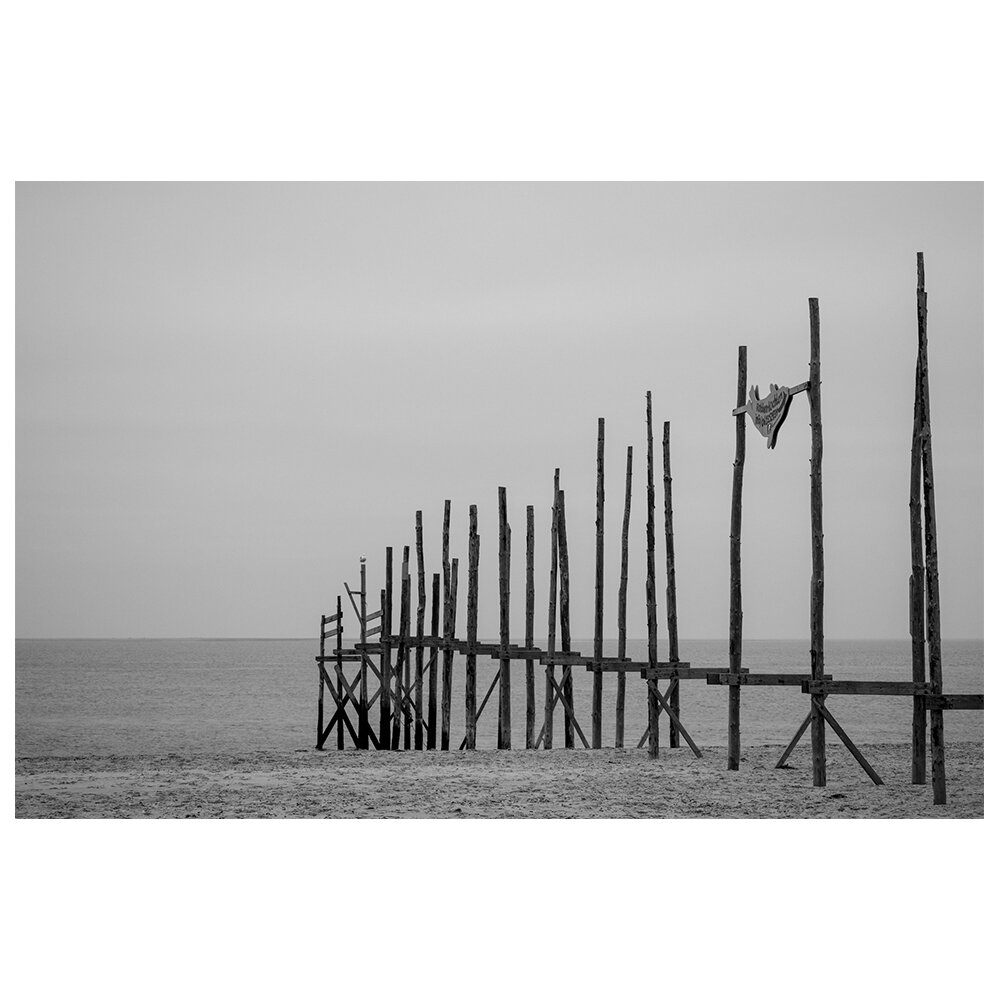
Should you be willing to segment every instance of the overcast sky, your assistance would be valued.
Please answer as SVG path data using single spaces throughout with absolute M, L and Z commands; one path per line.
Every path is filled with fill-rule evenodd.
M 657 587 L 664 616 L 660 445 L 663 420 L 671 420 L 680 639 L 724 637 L 728 628 L 729 530 L 738 345 L 748 345 L 749 384 L 795 384 L 808 378 L 808 296 L 819 296 L 822 322 L 827 636 L 904 637 L 907 633 L 909 460 L 916 347 L 915 254 L 925 251 L 943 628 L 946 638 L 983 635 L 983 190 L 980 184 L 666 184 L 204 184 L 19 184 L 16 197 L 16 629 L 19 636 L 309 636 L 366 554 L 377 592 L 386 546 L 413 543 L 414 510 L 423 509 L 428 573 L 439 568 L 442 500 L 452 500 L 452 553 L 461 559 L 459 631 L 463 630 L 469 503 L 478 503 L 481 541 L 480 635 L 497 634 L 497 486 L 506 485 L 513 536 L 512 622 L 523 622 L 524 506 L 536 509 L 536 636 L 545 630 L 552 470 L 560 466 L 568 507 L 573 635 L 593 635 L 595 447 L 598 416 L 607 420 L 606 636 L 614 635 L 626 445 L 635 445 L 629 622 L 632 637 L 645 634 L 645 390 L 653 390 L 657 464 Z M 748 424 L 744 504 L 744 633 L 747 638 L 806 637 L 809 632 L 809 423 L 806 396 L 796 396 L 774 452 Z

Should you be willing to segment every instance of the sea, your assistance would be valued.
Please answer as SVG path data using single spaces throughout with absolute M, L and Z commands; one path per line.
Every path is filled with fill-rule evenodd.
M 316 639 L 15 639 L 15 752 L 17 757 L 230 753 L 307 750 L 315 745 L 319 689 Z M 741 717 L 743 746 L 786 744 L 808 713 L 808 698 L 796 687 L 743 687 Z M 913 701 L 905 697 L 830 696 L 827 705 L 855 743 L 908 743 Z M 825 670 L 839 680 L 910 680 L 910 641 L 827 640 Z M 694 680 L 681 682 L 681 721 L 700 746 L 725 746 L 727 738 L 727 688 Z M 983 640 L 950 640 L 943 643 L 944 690 L 949 693 L 983 692 L 984 653 Z M 743 666 L 753 671 L 809 671 L 808 640 L 747 640 L 743 647 Z M 647 710 L 642 680 L 635 674 L 627 676 L 625 745 L 635 747 L 646 728 Z M 728 668 L 728 640 L 681 640 L 680 658 L 694 666 Z M 983 712 L 951 711 L 945 714 L 945 741 L 983 741 Z M 512 661 L 512 746 L 526 745 L 524 662 Z M 451 745 L 456 748 L 465 732 L 465 656 L 455 655 L 452 700 Z M 592 674 L 577 666 L 573 671 L 574 710 L 588 740 L 591 733 Z M 614 746 L 616 676 L 604 676 L 603 745 Z M 478 748 L 496 747 L 497 689 L 478 720 Z M 498 661 L 477 657 L 477 694 L 482 700 L 496 672 Z M 535 664 L 536 718 L 541 723 L 545 668 Z M 555 715 L 555 746 L 563 746 L 564 715 L 560 706 Z M 645 656 L 645 641 L 629 642 L 628 655 L 639 660 Z M 661 747 L 666 745 L 666 716 L 661 716 Z M 326 696 L 326 713 L 332 710 L 332 700 Z M 326 747 L 337 746 L 333 734 Z M 588 653 L 585 643 L 574 647 Z

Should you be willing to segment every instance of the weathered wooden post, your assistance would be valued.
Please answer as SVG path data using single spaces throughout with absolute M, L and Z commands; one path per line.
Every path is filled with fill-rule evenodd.
M 604 473 L 605 419 L 601 416 L 598 421 L 596 508 L 595 527 L 595 612 L 593 657 L 598 666 L 603 656 L 603 616 L 604 558 L 604 506 L 605 502 Z M 602 746 L 603 671 L 596 669 L 593 673 L 592 717 L 592 747 L 598 750 Z
M 910 493 L 909 503 L 910 523 L 911 572 L 909 582 L 910 610 L 909 626 L 911 641 L 912 681 L 918 684 L 926 684 L 924 598 L 924 579 L 921 492 L 921 452 L 923 417 L 921 402 L 921 370 L 918 345 L 918 361 L 916 367 L 913 430 L 911 448 Z M 911 780 L 914 784 L 926 784 L 926 699 L 921 695 L 915 693 L 913 701 Z M 918 298 L 918 325 L 919 321 L 919 302 Z
M 381 621 L 382 628 L 381 637 L 381 651 L 380 728 L 379 744 L 382 749 L 389 749 L 391 741 L 391 713 L 390 686 L 392 678 L 391 655 L 391 631 L 392 609 L 393 572 L 392 561 L 393 551 L 391 546 L 386 548 L 385 585 Z
M 922 419 L 921 452 L 923 473 L 926 588 L 927 599 L 926 616 L 927 647 L 931 690 L 935 697 L 943 694 L 939 583 L 929 384 L 929 367 L 927 337 L 927 298 L 924 286 L 924 262 L 922 252 L 917 256 L 918 358 L 920 377 Z M 933 798 L 935 804 L 947 804 L 943 715 L 939 702 L 935 701 L 930 712 L 930 724 Z
M 550 660 L 546 665 L 546 676 L 543 731 L 544 749 L 552 749 L 553 734 L 554 694 L 554 662 L 556 635 L 556 612 L 558 589 L 558 516 L 559 468 L 554 472 L 554 494 L 553 498 L 550 546 L 550 567 L 547 652 Z
M 359 683 L 359 739 L 361 748 L 367 749 L 369 745 L 369 710 L 367 664 L 366 658 L 362 657 L 361 664 L 361 675 Z M 359 598 L 361 611 L 360 640 L 362 644 L 367 643 L 367 600 L 366 561 L 363 556 L 360 561 L 360 587 Z
M 747 348 L 740 345 L 738 355 L 738 371 L 736 429 L 736 439 L 731 508 L 730 557 L 730 600 L 729 675 L 738 675 L 741 669 L 742 654 L 741 538 L 743 477 L 745 457 L 745 419 L 747 372 Z M 741 689 L 739 685 L 730 683 L 728 687 L 728 746 L 727 769 L 738 770 L 740 761 L 740 707 Z
M 318 700 L 317 737 L 316 750 L 323 750 L 324 714 L 324 698 L 325 680 L 324 676 L 325 664 L 325 636 L 326 616 L 321 614 L 321 620 L 319 633 L 320 637 L 320 660 L 318 664 L 319 685 Z
M 626 640 L 626 619 L 628 564 L 629 557 L 628 542 L 630 516 L 633 451 L 632 446 L 628 446 L 625 485 L 625 495 L 622 534 L 621 561 L 621 572 L 618 596 L 618 659 L 623 660 L 627 657 Z M 617 677 L 615 748 L 623 748 L 626 684 L 626 671 L 619 671 Z
M 567 653 L 571 651 L 570 619 L 569 564 L 564 492 L 561 488 L 558 493 L 557 509 L 558 513 L 558 545 L 560 580 L 560 628 L 562 644 L 562 652 Z M 573 684 L 571 663 L 563 663 L 561 688 L 563 695 L 565 746 L 570 749 L 575 748 Z
M 526 505 L 526 575 L 525 646 L 529 649 L 533 647 L 534 608 L 535 604 L 534 575 L 534 509 L 532 505 Z M 535 692 L 534 661 L 528 657 L 525 664 L 526 710 L 526 749 L 534 748 L 535 716 Z
M 424 668 L 424 627 L 426 607 L 426 596 L 422 522 L 422 512 L 417 510 L 415 527 L 418 574 L 418 594 L 416 628 L 415 681 L 415 749 L 420 750 L 424 749 L 424 686 L 423 682 Z
M 452 690 L 452 675 L 454 655 L 453 645 L 455 637 L 458 588 L 458 558 L 452 558 L 449 573 L 449 591 L 446 601 L 444 637 L 445 643 L 442 672 L 441 712 L 442 722 L 440 749 L 445 752 L 450 749 L 451 700 Z
M 649 736 L 649 755 L 654 758 L 659 757 L 659 723 L 658 680 L 651 674 L 657 662 L 657 627 L 655 581 L 655 497 L 651 392 L 647 390 L 646 397 L 647 450 L 647 571 L 646 590 L 649 675 L 647 679 L 648 692 L 647 696 Z
M 428 676 L 427 750 L 435 750 L 437 746 L 438 696 L 438 664 L 439 648 L 436 642 L 430 649 Z M 440 638 L 439 628 L 440 620 L 440 574 L 434 573 L 432 577 L 432 592 L 431 635 L 436 639 Z
M 670 424 L 668 420 L 663 427 L 663 466 L 666 575 L 666 596 L 668 643 L 668 657 L 671 662 L 679 661 L 679 651 L 676 604 L 675 561 L 672 496 L 672 483 L 670 453 Z M 671 683 L 670 705 L 679 720 L 680 717 L 680 683 Z M 680 734 L 672 717 L 669 724 L 669 748 L 678 748 L 680 744 Z
M 500 638 L 501 654 L 499 664 L 499 678 L 498 749 L 511 749 L 511 697 L 509 649 L 510 641 L 510 575 L 511 557 L 510 548 L 511 532 L 507 517 L 506 487 L 498 487 L 499 552 L 499 564 Z
M 392 733 L 392 750 L 398 750 L 400 745 L 401 721 L 405 691 L 403 685 L 405 660 L 407 653 L 407 646 L 409 579 L 408 567 L 409 553 L 409 546 L 404 544 L 400 590 L 400 619 L 397 663 L 394 679 L 394 703 Z
M 478 588 L 479 542 L 476 505 L 469 505 L 469 552 L 467 614 L 466 684 L 465 697 L 466 731 L 465 745 L 471 750 L 476 750 L 477 710 L 477 677 L 476 644 L 478 640 Z
M 336 624 L 336 651 L 338 668 L 337 675 L 337 691 L 338 711 L 344 703 L 344 692 L 342 676 L 343 631 L 344 626 L 341 596 L 337 596 Z M 344 750 L 344 722 L 342 711 L 338 716 L 337 731 L 337 750 Z M 363 656 L 359 665 L 363 674 L 367 668 Z M 364 719 L 359 723 L 367 727 L 367 712 Z
M 810 596 L 811 670 L 813 682 L 822 682 L 824 673 L 824 562 L 822 504 L 822 468 L 823 446 L 821 408 L 820 327 L 818 298 L 809 298 L 810 326 L 810 378 L 807 392 L 810 404 L 811 422 L 810 498 L 812 547 L 812 571 Z M 826 783 L 825 719 L 823 713 L 825 694 L 812 694 L 811 733 L 814 787 L 823 787 Z

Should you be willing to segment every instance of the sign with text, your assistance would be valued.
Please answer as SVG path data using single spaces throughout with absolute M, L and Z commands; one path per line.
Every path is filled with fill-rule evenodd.
M 767 448 L 774 448 L 778 432 L 784 421 L 791 403 L 792 394 L 787 386 L 780 387 L 772 383 L 769 394 L 761 400 L 757 385 L 750 388 L 746 410 L 758 431 L 767 438 Z

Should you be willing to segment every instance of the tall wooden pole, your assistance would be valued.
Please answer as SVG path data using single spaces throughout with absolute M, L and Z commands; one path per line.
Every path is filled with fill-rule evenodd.
M 498 749 L 511 749 L 511 706 L 510 657 L 506 653 L 510 644 L 510 578 L 511 556 L 510 550 L 511 532 L 507 517 L 507 506 L 506 489 L 498 486 L 499 566 L 499 599 L 500 637 L 501 655 L 499 663 L 499 678 Z
M 359 739 L 360 747 L 367 749 L 369 745 L 368 676 L 368 661 L 362 656 L 361 665 L 361 675 L 359 683 Z M 360 642 L 367 643 L 367 591 L 366 562 L 363 556 L 360 561 L 360 587 L 359 598 L 361 611 Z
M 618 658 L 623 659 L 627 656 L 626 641 L 626 621 L 628 562 L 629 556 L 628 541 L 630 517 L 633 452 L 632 446 L 628 446 L 625 485 L 625 493 L 621 548 L 621 571 L 618 595 Z M 624 748 L 624 727 L 626 680 L 626 671 L 619 671 L 617 675 L 615 748 Z
M 344 623 L 341 597 L 338 595 L 336 612 L 337 616 L 336 651 L 338 667 L 342 667 L 343 637 L 343 629 Z M 337 723 L 337 750 L 344 750 L 344 720 L 342 714 Z M 338 705 L 344 704 L 344 689 L 341 675 L 342 671 L 338 669 L 337 685 Z M 367 669 L 367 665 L 362 657 L 360 668 L 363 674 Z M 367 712 L 365 719 L 361 724 L 367 725 Z
M 478 639 L 478 589 L 479 541 L 476 505 L 469 505 L 469 551 L 467 613 L 467 635 L 465 707 L 466 711 L 466 747 L 471 750 L 476 750 L 477 669 L 476 646 Z
M 594 659 L 598 664 L 603 657 L 603 620 L 604 554 L 604 507 L 605 503 L 604 470 L 605 419 L 601 416 L 598 421 L 596 503 L 595 532 L 595 590 Z M 592 748 L 599 749 L 602 745 L 603 673 L 600 669 L 593 671 L 592 724 Z
M 438 698 L 438 663 L 439 649 L 436 644 L 430 651 L 429 664 L 427 731 L 427 750 L 436 750 L 437 742 Z M 440 574 L 434 573 L 432 577 L 432 592 L 431 635 L 439 638 L 440 606 Z
M 403 551 L 400 590 L 400 611 L 399 640 L 396 669 L 393 677 L 394 691 L 394 699 L 392 733 L 392 750 L 398 750 L 400 746 L 401 726 L 404 696 L 403 682 L 406 653 L 406 638 L 409 583 L 408 563 L 409 557 L 409 545 L 404 545 Z
M 533 647 L 534 614 L 535 602 L 534 575 L 534 509 L 532 505 L 526 505 L 526 579 L 525 646 L 529 649 Z M 534 661 L 529 658 L 525 663 L 526 707 L 526 749 L 534 748 L 535 718 L 535 690 Z
M 646 397 L 647 451 L 647 567 L 646 592 L 648 647 L 648 662 L 651 671 L 657 661 L 657 627 L 655 581 L 655 492 L 653 446 L 651 392 L 647 391 Z M 656 696 L 658 681 L 651 675 L 647 678 L 648 692 L 647 696 L 649 737 L 649 755 L 654 758 L 659 757 L 659 702 Z
M 380 706 L 380 746 L 384 749 L 389 749 L 391 738 L 391 715 L 390 686 L 392 681 L 391 648 L 392 601 L 393 585 L 392 547 L 386 547 L 385 587 L 385 600 L 382 617 L 382 668 Z
M 943 690 L 942 654 L 941 649 L 939 580 L 932 448 L 927 335 L 927 298 L 924 286 L 924 262 L 922 253 L 918 253 L 917 263 L 918 269 L 917 301 L 918 307 L 918 355 L 920 370 L 922 422 L 921 447 L 923 473 L 925 553 L 927 606 L 926 611 L 927 645 L 930 685 L 933 695 L 941 695 Z M 943 711 L 939 708 L 931 708 L 930 723 L 933 795 L 935 804 L 946 804 L 946 786 Z
M 451 703 L 452 689 L 452 675 L 454 656 L 453 648 L 445 647 L 442 670 L 441 715 L 441 732 L 440 749 L 447 752 L 450 748 Z M 449 584 L 446 602 L 444 634 L 445 641 L 454 641 L 456 626 L 456 613 L 458 589 L 458 559 L 453 557 L 449 571 Z
M 317 737 L 316 750 L 323 750 L 324 714 L 324 691 L 325 687 L 324 672 L 326 664 L 322 658 L 325 657 L 325 633 L 326 627 L 325 616 L 321 615 L 320 629 L 319 633 L 320 639 L 320 645 L 319 654 L 321 659 L 318 665 L 319 684 L 318 697 Z
M 418 574 L 418 591 L 416 624 L 415 681 L 415 749 L 420 750 L 424 749 L 424 650 L 423 646 L 426 605 L 426 595 L 422 521 L 422 512 L 417 510 L 415 527 L 416 535 L 416 547 Z
M 810 326 L 810 376 L 808 394 L 810 405 L 812 439 L 810 485 L 812 549 L 812 571 L 810 601 L 811 670 L 813 681 L 821 681 L 824 673 L 824 559 L 822 505 L 822 468 L 823 446 L 821 408 L 820 334 L 819 303 L 817 298 L 809 298 Z M 826 759 L 824 705 L 826 695 L 812 695 L 811 736 L 814 786 L 821 787 L 826 785 Z
M 572 647 L 570 632 L 570 615 L 569 564 L 564 491 L 560 489 L 558 495 L 558 536 L 560 591 L 560 618 L 561 648 L 563 652 L 570 652 Z M 572 669 L 570 663 L 564 663 L 562 670 L 562 690 L 565 700 L 563 705 L 564 721 L 565 747 L 571 749 L 575 747 L 575 734 L 573 724 L 573 713 L 574 707 Z
M 666 598 L 669 659 L 673 663 L 679 660 L 679 651 L 676 604 L 675 561 L 672 497 L 672 482 L 670 456 L 670 421 L 663 424 L 663 468 L 665 547 L 666 561 Z M 674 682 L 671 686 L 670 704 L 678 719 L 680 718 L 680 685 Z M 680 744 L 680 734 L 672 717 L 669 726 L 669 747 L 678 748 Z
M 918 356 L 915 380 L 913 433 L 911 447 L 910 494 L 909 501 L 910 527 L 911 573 L 909 581 L 912 681 L 923 685 L 926 681 L 926 661 L 924 604 L 925 600 L 921 496 L 922 474 L 921 454 L 923 419 L 921 400 L 921 367 Z M 926 703 L 923 696 L 917 694 L 913 698 L 911 780 L 914 784 L 926 784 L 926 750 L 927 722 Z
M 543 730 L 543 744 L 545 749 L 552 749 L 553 735 L 554 695 L 554 665 L 551 660 L 555 653 L 556 635 L 556 612 L 558 596 L 558 516 L 559 468 L 554 471 L 554 493 L 551 511 L 552 515 L 550 547 L 550 567 L 547 651 L 551 661 L 546 664 L 546 676 Z
M 743 476 L 745 456 L 745 411 L 736 415 L 736 441 L 731 508 L 730 557 L 730 611 L 729 670 L 731 674 L 738 674 L 741 668 L 742 655 L 741 541 Z M 727 769 L 738 770 L 740 759 L 740 685 L 730 683 L 728 698 L 728 746 Z M 747 362 L 747 348 L 740 345 L 738 356 L 737 410 L 746 405 Z

